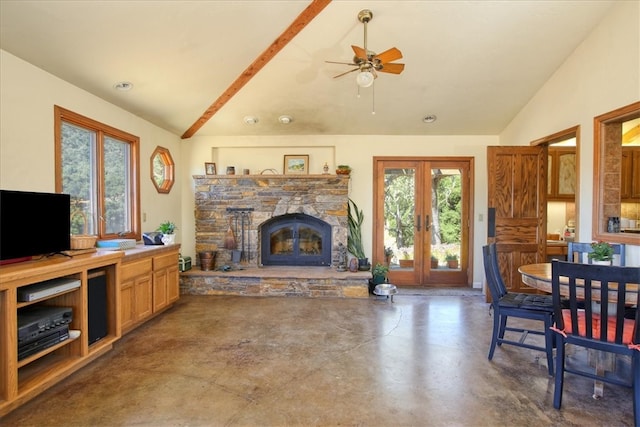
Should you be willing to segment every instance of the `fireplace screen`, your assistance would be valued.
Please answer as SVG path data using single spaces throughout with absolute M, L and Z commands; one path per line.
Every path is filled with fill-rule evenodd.
M 261 245 L 262 265 L 314 266 L 331 265 L 331 226 L 320 219 L 304 214 L 287 214 L 270 219 L 261 226 Z

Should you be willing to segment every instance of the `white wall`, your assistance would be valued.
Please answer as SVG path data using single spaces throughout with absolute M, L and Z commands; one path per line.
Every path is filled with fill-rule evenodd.
M 577 237 L 580 241 L 591 241 L 593 188 L 594 179 L 593 160 L 594 145 L 593 138 L 593 118 L 599 115 L 640 100 L 640 32 L 638 26 L 640 15 L 640 1 L 623 1 L 616 4 L 602 22 L 563 64 L 500 135 L 500 145 L 527 145 L 532 141 L 580 124 L 579 171 L 577 208 L 578 212 Z M 629 246 L 627 252 L 627 265 L 640 265 L 640 246 Z
M 143 231 L 154 231 L 163 220 L 173 220 L 179 227 L 177 239 L 179 243 L 181 226 L 180 192 L 182 177 L 179 173 L 182 162 L 180 148 L 183 143 L 180 138 L 158 127 L 56 77 L 0 49 L 0 188 L 4 189 L 55 192 L 54 169 L 54 104 L 140 137 L 140 155 L 141 204 L 147 219 L 143 224 Z M 178 174 L 174 189 L 170 194 L 158 194 L 150 179 L 150 156 L 158 144 L 169 149 L 177 165 Z

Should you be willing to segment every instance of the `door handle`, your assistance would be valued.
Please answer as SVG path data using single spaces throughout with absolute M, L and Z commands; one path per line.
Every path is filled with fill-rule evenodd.
M 430 215 L 425 215 L 425 231 L 429 231 L 431 226 L 430 221 Z
M 418 232 L 421 231 L 421 217 L 419 214 L 417 217 L 416 227 Z

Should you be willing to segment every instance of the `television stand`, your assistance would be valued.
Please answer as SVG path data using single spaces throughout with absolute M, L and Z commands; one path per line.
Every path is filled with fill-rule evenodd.
M 6 414 L 47 389 L 111 349 L 114 342 L 120 338 L 121 332 L 118 281 L 117 283 L 123 252 L 100 252 L 71 257 L 55 257 L 32 260 L 18 264 L 0 266 L 0 418 Z M 17 350 L 18 311 L 24 307 L 53 306 L 68 307 L 73 310 L 73 318 L 68 328 L 76 332 L 58 343 L 19 360 Z M 106 334 L 94 342 L 90 342 L 91 316 L 92 307 L 87 298 L 96 276 L 104 276 L 105 297 L 106 311 Z M 52 292 L 37 294 L 30 301 L 18 301 L 18 295 L 26 293 L 24 288 L 56 279 L 64 279 L 79 282 L 79 286 Z

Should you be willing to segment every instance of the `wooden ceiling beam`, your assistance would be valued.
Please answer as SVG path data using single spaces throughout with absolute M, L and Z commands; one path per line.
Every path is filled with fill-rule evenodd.
M 189 129 L 184 132 L 181 138 L 186 139 L 191 137 L 237 93 L 247 83 L 281 50 L 303 29 L 332 1 L 330 0 L 314 0 L 305 9 L 280 36 L 273 41 L 271 45 L 254 60 L 252 64 L 241 73 L 238 77 L 213 104 L 210 105 L 200 117 L 193 123 Z

